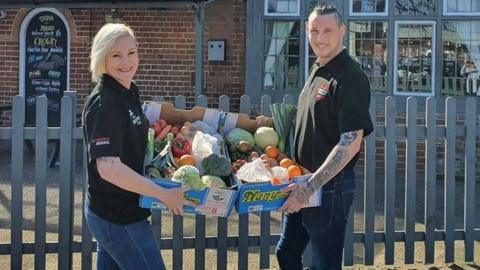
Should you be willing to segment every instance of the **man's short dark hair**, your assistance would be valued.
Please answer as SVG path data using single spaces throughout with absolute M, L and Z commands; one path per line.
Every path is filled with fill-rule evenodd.
M 322 3 L 318 5 L 314 7 L 314 8 L 310 15 L 314 13 L 317 15 L 325 15 L 334 14 L 335 19 L 337 23 L 339 26 L 343 24 L 344 24 L 343 19 L 341 13 L 337 10 L 336 6 L 330 3 Z

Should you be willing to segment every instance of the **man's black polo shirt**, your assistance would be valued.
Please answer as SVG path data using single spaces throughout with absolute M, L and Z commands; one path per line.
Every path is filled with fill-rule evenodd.
M 102 78 L 86 101 L 83 114 L 84 132 L 88 149 L 88 182 L 87 205 L 96 214 L 110 222 L 120 224 L 129 224 L 147 218 L 150 214 L 150 210 L 139 208 L 139 195 L 120 188 L 101 178 L 97 170 L 95 160 L 100 157 L 110 156 L 119 157 L 123 163 L 138 173 L 142 175 L 144 156 L 147 143 L 148 121 L 142 111 L 139 98 L 138 89 L 133 82 L 130 90 L 108 75 L 104 74 Z
M 374 129 L 369 114 L 370 92 L 370 85 L 368 79 L 357 63 L 350 57 L 345 49 L 325 65 L 321 67 L 318 62 L 313 65 L 307 81 L 299 97 L 296 121 L 295 134 L 296 157 L 297 162 L 312 172 L 318 169 L 323 163 L 331 151 L 338 142 L 342 133 L 363 129 L 365 137 Z M 345 168 L 353 168 L 358 158 L 358 153 Z

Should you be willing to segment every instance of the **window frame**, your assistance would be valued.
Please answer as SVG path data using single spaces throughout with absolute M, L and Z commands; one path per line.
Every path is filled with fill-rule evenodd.
M 388 16 L 389 6 L 389 0 L 385 0 L 385 11 L 383 12 L 354 12 L 353 9 L 353 1 L 355 0 L 349 0 L 348 8 L 349 12 L 349 16 L 356 17 L 375 16 Z
M 443 0 L 443 14 L 441 15 L 448 16 L 465 16 L 469 17 L 480 16 L 480 11 L 476 12 L 456 12 L 451 12 L 447 11 L 447 2 L 450 0 Z
M 272 13 L 268 12 L 268 4 L 269 0 L 264 0 L 264 16 L 268 17 L 281 16 L 291 16 L 293 17 L 298 16 L 296 17 L 300 16 L 300 6 L 301 8 L 300 2 L 303 0 L 294 0 L 296 1 L 297 11 L 296 13 L 282 12 Z
M 393 63 L 393 89 L 392 94 L 398 96 L 416 96 L 425 97 L 436 96 L 436 89 L 437 91 L 436 82 L 436 31 L 436 21 L 432 20 L 396 20 L 394 25 L 394 40 Z M 398 91 L 398 31 L 400 25 L 427 25 L 432 26 L 432 35 L 431 40 L 432 44 L 431 49 L 431 89 L 429 93 L 425 92 L 403 91 Z

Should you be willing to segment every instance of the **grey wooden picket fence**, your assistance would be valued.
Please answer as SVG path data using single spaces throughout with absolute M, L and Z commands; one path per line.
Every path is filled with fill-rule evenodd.
M 452 262 L 455 257 L 455 244 L 462 241 L 465 253 L 464 261 L 475 261 L 474 242 L 480 240 L 480 231 L 476 206 L 476 159 L 478 152 L 476 145 L 480 133 L 477 122 L 476 99 L 466 98 L 464 122 L 457 123 L 458 116 L 454 97 L 447 98 L 445 104 L 444 124 L 439 124 L 435 97 L 426 99 L 425 125 L 417 123 L 420 115 L 416 98 L 408 98 L 406 105 L 406 123 L 396 123 L 396 98 L 386 97 L 384 108 L 377 108 L 374 101 L 371 106 L 371 114 L 374 120 L 377 111 L 384 111 L 384 123 L 376 122 L 375 132 L 365 139 L 361 177 L 358 187 L 363 195 L 360 211 L 351 211 L 345 242 L 344 265 L 362 264 L 374 265 L 376 243 L 383 246 L 383 263 L 392 265 L 395 261 L 396 242 L 404 245 L 404 262 L 409 264 L 415 261 L 415 245 L 424 244 L 423 263 L 433 263 L 435 258 L 435 243 L 443 243 L 445 252 L 444 262 Z M 77 166 L 85 168 L 86 164 L 76 162 L 75 155 L 85 155 L 84 149 L 78 149 L 83 135 L 76 118 L 76 92 L 66 92 L 61 104 L 61 127 L 47 127 L 47 98 L 41 97 L 37 98 L 36 127 L 24 127 L 25 99 L 19 96 L 13 97 L 12 126 L 0 128 L 0 140 L 11 141 L 11 229 L 11 243 L 0 243 L 0 255 L 9 255 L 11 269 L 22 269 L 23 255 L 34 254 L 35 269 L 45 269 L 46 254 L 58 254 L 58 269 L 72 269 L 72 254 L 81 254 L 81 269 L 91 269 L 95 245 L 82 217 L 81 240 L 73 240 L 73 218 L 82 213 L 74 212 L 74 182 L 86 176 L 74 174 Z M 258 256 L 258 267 L 263 269 L 271 267 L 272 248 L 279 239 L 278 233 L 271 233 L 272 213 L 238 215 L 238 233 L 230 234 L 228 218 L 216 218 L 216 236 L 207 236 L 206 229 L 212 225 L 209 218 L 199 215 L 194 217 L 195 226 L 194 235 L 184 235 L 184 218 L 165 215 L 156 210 L 151 217 L 155 235 L 163 250 L 171 250 L 172 269 L 181 269 L 185 268 L 183 250 L 194 250 L 194 269 L 227 269 L 229 249 L 237 252 L 236 269 L 248 269 L 253 247 Z M 60 140 L 59 173 L 59 208 L 58 241 L 46 242 L 47 149 L 48 140 Z M 26 140 L 33 140 L 35 148 L 35 218 L 35 242 L 24 242 L 22 237 L 24 164 L 24 146 Z M 461 193 L 455 176 L 456 146 L 459 142 L 462 146 L 464 167 Z M 399 175 L 397 163 L 399 143 L 405 143 L 405 166 L 403 175 Z M 439 141 L 443 148 L 443 180 L 438 177 L 437 154 Z M 240 103 L 240 112 L 251 114 L 253 106 L 248 96 L 242 96 Z M 270 96 L 262 96 L 260 112 L 269 116 Z M 456 200 L 461 200 L 464 209 L 460 228 L 456 222 L 458 216 L 455 206 Z M 205 256 L 208 249 L 216 251 L 216 266 L 206 264 Z M 228 96 L 220 96 L 218 104 L 223 111 L 229 111 L 230 104 Z M 425 154 L 424 164 L 419 172 L 417 151 L 420 144 Z M 171 237 L 161 237 L 165 222 L 172 220 Z M 253 220 L 258 220 L 258 214 L 260 222 L 258 235 L 248 233 Z M 398 218 L 398 203 L 400 199 L 405 203 L 401 204 L 403 225 L 400 229 L 395 223 Z M 175 107 L 186 108 L 186 99 L 183 95 L 175 98 Z M 382 149 L 383 170 L 378 170 L 377 149 Z M 199 96 L 195 103 L 200 106 L 208 106 L 207 96 Z M 379 198 L 376 187 L 379 182 L 384 184 L 383 199 Z M 425 194 L 417 194 L 418 181 L 424 181 Z M 444 195 L 437 193 L 439 180 L 444 187 Z M 436 199 L 442 196 L 444 204 L 440 210 Z M 383 210 L 380 214 L 375 203 L 380 199 Z M 376 220 L 381 216 L 383 228 L 379 229 Z M 398 189 L 399 178 L 404 189 L 401 193 Z M 291 103 L 293 99 L 286 95 L 284 102 Z M 420 220 L 416 216 L 420 211 L 424 218 Z M 419 209 L 419 196 L 424 206 Z M 444 217 L 443 222 L 438 222 L 439 215 Z M 421 230 L 417 227 L 418 223 L 424 224 Z M 362 226 L 354 225 L 360 219 Z M 359 262 L 355 257 L 363 258 Z

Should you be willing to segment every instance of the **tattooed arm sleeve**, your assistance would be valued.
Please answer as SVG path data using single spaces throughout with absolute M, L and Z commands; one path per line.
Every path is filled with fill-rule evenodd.
M 312 176 L 308 181 L 307 186 L 313 189 L 317 189 L 325 184 L 329 181 L 345 167 L 355 155 L 359 152 L 363 136 L 363 130 L 356 130 L 341 134 L 340 139 L 336 146 L 332 150 L 325 161 L 322 165 Z

